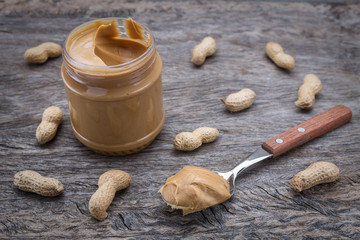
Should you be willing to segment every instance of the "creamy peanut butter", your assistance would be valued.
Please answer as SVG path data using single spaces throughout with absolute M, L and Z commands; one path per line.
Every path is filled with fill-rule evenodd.
M 115 20 L 109 21 L 100 21 L 102 20 L 95 21 L 94 26 L 88 29 L 83 29 L 81 33 L 73 37 L 71 44 L 68 48 L 68 51 L 71 57 L 83 63 L 94 66 L 109 66 L 121 64 L 129 62 L 139 57 L 146 51 L 149 46 L 149 42 L 145 39 L 142 26 L 138 24 L 130 18 L 124 21 L 125 29 L 128 36 L 122 36 L 122 35 Z
M 177 173 L 175 175 L 168 178 L 165 184 L 159 191 L 162 195 L 165 201 L 173 208 L 182 209 L 184 215 L 194 212 L 202 210 L 225 201 L 231 197 L 229 186 L 229 182 L 219 175 L 212 171 L 201 167 L 191 166 L 186 166 Z
M 63 58 L 62 75 L 68 100 L 73 132 L 79 141 L 93 150 L 108 155 L 124 155 L 139 151 L 151 143 L 160 131 L 164 123 L 164 112 L 162 100 L 162 88 L 161 83 L 162 61 L 156 49 L 155 42 L 149 30 L 130 19 L 101 19 L 82 24 L 71 32 L 65 43 Z

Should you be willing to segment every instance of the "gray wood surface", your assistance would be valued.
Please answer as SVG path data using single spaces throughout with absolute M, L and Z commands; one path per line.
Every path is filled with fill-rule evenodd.
M 106 0 L 98 1 L 0 1 L 0 238 L 69 238 L 188 239 L 360 239 L 360 122 L 360 4 L 294 3 L 279 3 L 220 1 L 134 1 L 122 2 Z M 24 50 L 46 41 L 62 42 L 73 28 L 86 21 L 103 17 L 129 17 L 148 26 L 156 36 L 158 50 L 163 60 L 163 92 L 166 120 L 162 131 L 153 143 L 140 153 L 121 157 L 108 157 L 97 154 L 84 147 L 74 136 L 71 129 L 66 97 L 60 74 L 61 57 L 40 65 L 27 64 L 23 59 Z M 157 192 L 166 179 L 186 165 L 202 166 L 214 170 L 229 170 L 241 159 L 254 151 L 264 141 L 340 103 L 353 109 L 353 118 L 351 122 L 276 159 L 269 160 L 244 173 L 239 177 L 235 194 L 230 200 L 205 210 L 183 217 L 181 213 L 166 206 Z M 118 193 L 108 210 L 109 217 L 101 222 L 92 218 L 88 210 L 88 201 L 97 188 L 98 176 L 110 169 L 121 169 L 131 174 L 132 182 L 129 188 Z M 340 178 L 336 182 L 317 186 L 301 193 L 294 192 L 289 185 L 291 177 L 314 161 L 333 161 L 340 169 Z M 44 175 L 58 178 L 65 186 L 65 194 L 54 198 L 47 198 L 17 190 L 12 183 L 14 173 L 26 169 L 35 170 Z M 178 152 L 172 147 L 173 136 L 182 131 L 191 131 L 200 126 L 218 127 L 221 136 L 213 143 L 206 144 L 194 152 Z M 58 105 L 64 111 L 64 120 L 54 141 L 41 146 L 36 142 L 35 133 L 43 111 L 50 105 Z M 301 111 L 294 104 L 303 78 L 306 73 L 314 73 L 323 81 L 323 88 L 312 111 Z M 246 87 L 253 89 L 258 94 L 252 108 L 238 113 L 228 113 L 219 99 Z M 295 70 L 291 73 L 278 69 L 265 55 L 264 48 L 267 41 L 278 41 L 296 60 Z M 212 35 L 217 40 L 217 52 L 200 68 L 194 67 L 190 61 L 192 48 L 206 35 Z

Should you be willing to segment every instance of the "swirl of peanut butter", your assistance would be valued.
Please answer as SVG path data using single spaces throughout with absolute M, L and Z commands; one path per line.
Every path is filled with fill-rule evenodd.
M 212 171 L 204 168 L 193 166 L 186 166 L 177 173 L 175 175 L 168 178 L 164 186 L 159 191 L 162 195 L 165 201 L 173 208 L 182 209 L 184 215 L 194 212 L 202 210 L 225 201 L 231 197 L 229 186 L 229 182 L 219 175 Z
M 127 36 L 119 31 L 119 28 L 116 20 L 101 20 L 95 21 L 93 25 L 88 26 L 87 28 L 73 34 L 70 45 L 67 46 L 70 56 L 82 63 L 94 66 L 110 66 L 117 65 L 129 62 L 144 54 L 148 48 L 151 40 L 146 38 L 144 35 L 144 31 L 143 27 L 130 18 L 123 21 Z

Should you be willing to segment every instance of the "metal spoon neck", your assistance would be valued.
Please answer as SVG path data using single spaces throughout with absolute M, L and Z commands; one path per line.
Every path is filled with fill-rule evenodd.
M 228 182 L 232 176 L 234 180 L 236 179 L 238 175 L 246 169 L 256 164 L 257 163 L 262 161 L 273 156 L 273 155 L 265 150 L 261 147 L 245 159 L 243 160 L 236 166 L 231 170 L 227 172 L 223 173 L 217 173 L 226 179 Z

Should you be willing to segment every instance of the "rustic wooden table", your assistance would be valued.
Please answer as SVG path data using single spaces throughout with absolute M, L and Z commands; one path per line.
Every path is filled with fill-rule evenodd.
M 202 239 L 273 239 L 309 239 L 314 238 L 329 239 L 360 238 L 360 121 L 360 4 L 234 2 L 236 1 L 136 1 L 120 2 L 107 0 L 97 1 L 14 1 L 0 1 L 0 176 L 0 238 L 35 239 L 44 238 L 90 239 L 99 238 L 161 239 L 197 238 Z M 129 17 L 148 26 L 156 36 L 158 50 L 163 60 L 163 92 L 166 120 L 162 131 L 153 143 L 142 152 L 128 156 L 108 157 L 94 153 L 80 143 L 72 134 L 66 97 L 60 74 L 61 56 L 42 65 L 27 64 L 22 58 L 25 50 L 47 40 L 62 43 L 72 29 L 85 21 L 105 17 Z M 254 169 L 244 172 L 237 182 L 236 194 L 229 200 L 206 210 L 182 217 L 181 212 L 166 206 L 157 192 L 166 179 L 186 165 L 197 165 L 213 170 L 229 170 L 240 160 L 255 150 L 262 142 L 340 103 L 353 109 L 353 117 L 351 122 L 278 158 L 261 163 Z M 121 169 L 131 174 L 132 182 L 129 188 L 118 193 L 108 210 L 109 218 L 100 222 L 92 218 L 88 210 L 89 199 L 96 190 L 98 177 L 108 169 Z M 340 168 L 340 178 L 334 183 L 320 185 L 300 193 L 293 191 L 288 184 L 293 175 L 318 160 L 333 162 Z M 60 180 L 65 185 L 65 192 L 59 197 L 47 198 L 17 190 L 12 183 L 16 171 L 31 169 Z M 193 152 L 179 152 L 173 149 L 172 140 L 180 131 L 190 131 L 201 126 L 218 127 L 221 136 L 213 143 L 205 145 Z M 64 119 L 54 140 L 44 145 L 39 145 L 34 137 L 44 109 L 51 105 L 58 105 L 64 111 Z M 311 111 L 301 111 L 294 105 L 304 74 L 316 73 L 324 84 Z M 248 110 L 237 113 L 227 112 L 219 99 L 246 87 L 253 89 L 257 94 L 255 102 Z M 265 56 L 264 48 L 267 41 L 278 41 L 296 60 L 296 67 L 292 73 L 279 69 Z M 207 34 L 217 39 L 217 52 L 200 68 L 194 67 L 190 61 L 192 48 Z

